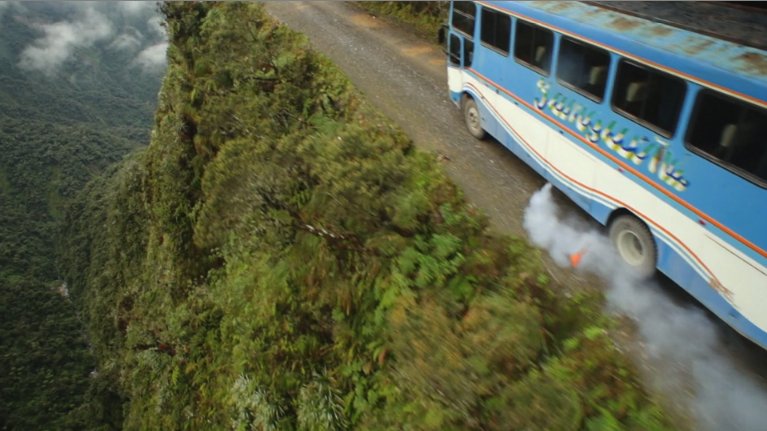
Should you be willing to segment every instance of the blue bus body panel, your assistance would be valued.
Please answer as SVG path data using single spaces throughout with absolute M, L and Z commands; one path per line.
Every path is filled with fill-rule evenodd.
M 737 45 L 655 23 L 650 23 L 577 2 L 479 2 L 510 13 L 524 16 L 595 41 L 609 41 L 609 48 L 628 52 L 648 61 L 744 94 L 767 103 L 767 56 L 764 51 Z M 513 88 L 515 94 L 529 102 L 540 96 L 538 83 L 542 78 L 554 98 L 559 93 L 566 104 L 579 104 L 594 112 L 603 125 L 614 123 L 613 132 L 625 131 L 626 141 L 636 137 L 650 143 L 660 140 L 669 143 L 665 155 L 683 177 L 694 178 L 682 193 L 655 177 L 655 184 L 665 189 L 763 250 L 767 250 L 767 223 L 755 222 L 767 217 L 767 188 L 747 181 L 712 162 L 703 160 L 685 147 L 683 133 L 695 97 L 688 97 L 674 136 L 667 140 L 611 110 L 608 100 L 598 105 L 578 93 L 562 87 L 552 75 L 544 77 L 526 67 L 517 67 L 509 74 L 510 65 L 518 65 L 510 54 L 507 58 L 478 44 L 473 67 L 502 88 Z M 756 260 L 764 263 L 766 258 L 714 225 L 708 225 L 713 233 Z M 700 218 L 694 211 L 656 190 L 656 194 L 692 218 Z M 693 95 L 700 89 L 699 85 L 688 83 L 687 92 Z M 644 169 L 640 165 L 640 172 L 651 178 L 656 176 Z M 606 94 L 610 94 L 612 82 L 608 82 Z M 616 68 L 615 57 L 610 68 Z M 570 122 L 570 129 L 577 132 Z
M 570 180 L 519 138 L 517 131 L 498 110 L 499 103 L 518 108 L 566 138 L 599 164 L 599 169 L 614 169 L 686 218 L 704 227 L 706 235 L 726 244 L 756 262 L 754 267 L 764 275 L 767 267 L 767 185 L 745 179 L 722 166 L 701 157 L 688 149 L 684 134 L 691 116 L 697 93 L 704 88 L 712 88 L 758 106 L 767 107 L 767 52 L 576 2 L 477 2 L 480 6 L 495 9 L 554 30 L 555 38 L 551 72 L 546 76 L 514 60 L 513 52 L 506 55 L 480 42 L 481 13 L 477 13 L 472 64 L 466 69 L 448 66 L 473 78 L 458 91 L 451 86 L 450 98 L 458 105 L 464 94 L 469 94 L 477 102 L 485 129 L 511 151 L 559 189 L 602 224 L 606 224 L 614 209 L 622 207 L 620 197 L 601 198 L 586 185 Z M 560 84 L 556 78 L 556 61 L 561 33 L 609 50 L 611 58 L 605 99 L 612 93 L 618 61 L 626 57 L 686 80 L 686 94 L 675 132 L 669 137 L 664 137 L 614 111 L 608 99 L 596 102 Z M 709 272 L 702 261 L 693 265 L 695 244 L 689 246 L 679 243 L 670 232 L 663 230 L 664 219 L 648 223 L 658 246 L 657 267 L 735 329 L 767 349 L 767 332 L 744 316 L 701 274 Z M 517 19 L 512 19 L 512 50 Z

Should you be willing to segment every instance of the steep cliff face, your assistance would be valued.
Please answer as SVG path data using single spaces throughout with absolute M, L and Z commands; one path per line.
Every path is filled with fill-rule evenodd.
M 407 137 L 372 110 L 329 62 L 310 50 L 302 37 L 275 23 L 255 4 L 164 4 L 170 40 L 169 61 L 150 146 L 95 183 L 68 212 L 69 257 L 65 265 L 73 294 L 88 313 L 91 339 L 99 364 L 95 395 L 105 422 L 128 429 L 510 429 L 666 429 L 660 412 L 641 390 L 630 367 L 605 334 L 609 323 L 599 312 L 599 295 L 579 294 L 567 299 L 548 279 L 536 252 L 520 240 L 489 236 L 484 218 L 468 206 L 431 157 L 415 150 Z

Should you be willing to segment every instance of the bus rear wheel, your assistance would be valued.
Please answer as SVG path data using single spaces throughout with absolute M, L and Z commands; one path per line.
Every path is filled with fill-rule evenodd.
M 635 217 L 630 215 L 621 215 L 612 221 L 609 230 L 609 236 L 612 243 L 615 247 L 622 260 L 641 278 L 649 278 L 655 273 L 657 258 L 657 251 L 654 239 L 646 225 Z
M 482 127 L 480 113 L 477 104 L 473 99 L 466 97 L 463 104 L 463 111 L 465 123 L 470 134 L 477 139 L 481 140 L 486 138 L 486 132 Z

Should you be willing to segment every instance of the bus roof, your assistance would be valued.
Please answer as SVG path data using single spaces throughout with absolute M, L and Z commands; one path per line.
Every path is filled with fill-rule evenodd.
M 665 4 L 632 6 L 625 2 L 610 2 L 591 4 L 584 2 L 539 1 L 531 2 L 483 1 L 483 3 L 528 17 L 604 44 L 609 44 L 614 49 L 641 57 L 665 68 L 670 68 L 695 77 L 700 77 L 703 84 L 730 89 L 763 106 L 767 106 L 767 51 L 705 34 L 700 32 L 712 33 L 715 26 L 701 24 L 704 20 L 698 17 L 698 12 L 686 14 L 679 11 L 674 19 L 674 6 L 689 12 L 695 9 L 690 6 L 699 7 L 699 1 L 684 5 L 679 2 Z M 767 20 L 761 12 L 756 12 L 763 17 L 751 20 L 748 29 L 741 28 L 724 36 L 728 39 L 743 38 L 746 33 L 755 33 L 749 37 L 752 45 L 767 42 L 767 26 L 760 26 L 759 19 Z M 723 19 L 718 23 L 721 27 L 732 25 L 734 19 L 744 20 L 743 9 L 726 15 L 731 19 Z M 673 22 L 674 26 L 657 21 Z M 736 9 L 718 5 L 712 5 L 727 9 Z M 705 21 L 710 23 L 712 19 L 710 15 Z
M 728 41 L 761 49 L 767 49 L 767 10 L 765 6 L 753 3 L 755 5 L 716 2 L 642 1 L 606 1 L 602 2 L 584 1 L 595 6 L 609 9 L 703 34 Z

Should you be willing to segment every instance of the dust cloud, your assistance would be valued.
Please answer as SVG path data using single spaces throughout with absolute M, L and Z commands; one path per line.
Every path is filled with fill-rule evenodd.
M 547 251 L 559 266 L 570 266 L 570 254 L 584 251 L 577 270 L 590 272 L 605 280 L 607 305 L 609 310 L 629 317 L 636 323 L 638 346 L 628 350 L 640 350 L 645 358 L 641 367 L 650 386 L 659 391 L 665 398 L 682 404 L 696 422 L 696 429 L 707 430 L 758 431 L 767 428 L 767 387 L 759 376 L 738 366 L 720 336 L 720 327 L 697 304 L 677 305 L 654 280 L 643 281 L 631 276 L 604 234 L 581 220 L 560 216 L 552 195 L 551 184 L 547 184 L 533 195 L 524 215 L 524 227 L 533 243 Z

